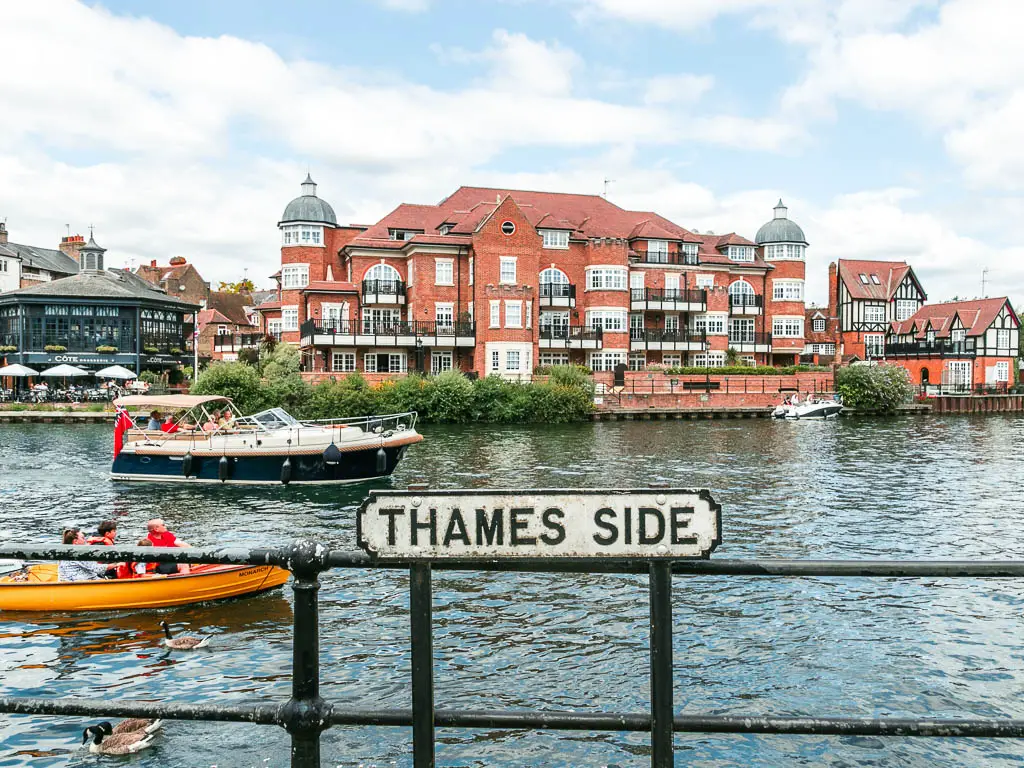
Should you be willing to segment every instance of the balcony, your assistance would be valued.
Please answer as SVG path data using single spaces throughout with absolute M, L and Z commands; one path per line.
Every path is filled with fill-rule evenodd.
M 670 252 L 639 250 L 633 251 L 639 256 L 639 263 L 661 265 L 698 266 L 700 262 L 699 257 L 696 253 L 690 254 L 675 252 Z
M 636 328 L 630 330 L 630 351 L 703 351 L 707 350 L 706 336 L 704 332 L 697 332 L 684 329 L 658 329 Z
M 730 294 L 729 299 L 729 310 L 731 315 L 761 315 L 763 311 L 763 296 L 759 295 Z
M 387 280 L 363 280 L 362 285 L 362 303 L 367 304 L 402 305 L 406 304 L 406 285 L 405 281 Z
M 646 288 L 636 288 L 630 290 L 630 309 L 636 311 L 704 312 L 707 307 L 707 293 L 705 289 L 680 289 L 666 288 L 662 289 Z
M 541 283 L 539 286 L 538 301 L 538 305 L 542 308 L 559 307 L 567 307 L 572 308 L 576 306 L 576 286 L 572 284 Z
M 539 344 L 539 349 L 601 349 L 603 345 L 603 329 L 585 326 L 540 325 Z
M 237 335 L 227 334 L 213 336 L 213 351 L 224 353 L 237 352 L 243 349 L 250 348 L 258 348 L 265 336 L 261 334 L 241 334 Z
M 885 357 L 939 358 L 952 357 L 974 357 L 976 353 L 976 339 L 966 339 L 962 341 L 954 342 L 945 340 L 890 343 L 885 344 Z
M 746 332 L 730 334 L 728 340 L 729 347 L 739 352 L 756 353 L 768 353 L 772 351 L 772 334 L 761 332 Z
M 475 325 L 470 322 L 444 322 L 426 321 L 374 323 L 366 321 L 361 323 L 345 321 L 314 319 L 303 322 L 300 331 L 300 346 L 348 346 L 415 347 L 418 343 L 423 346 L 456 347 L 473 347 L 475 343 Z

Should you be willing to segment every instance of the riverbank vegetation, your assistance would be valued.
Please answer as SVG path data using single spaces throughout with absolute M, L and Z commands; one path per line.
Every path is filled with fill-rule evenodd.
M 545 381 L 533 383 L 512 382 L 496 377 L 471 380 L 456 370 L 433 376 L 410 375 L 399 379 L 372 384 L 356 372 L 335 380 L 311 385 L 299 373 L 299 354 L 292 346 L 282 344 L 269 351 L 256 366 L 242 362 L 214 363 L 201 373 L 191 389 L 193 394 L 215 394 L 230 397 L 241 411 L 248 414 L 272 407 L 282 407 L 296 417 L 307 419 L 342 418 L 416 410 L 424 421 L 439 423 L 564 423 L 582 420 L 593 410 L 593 384 L 584 372 L 569 366 L 552 366 Z
M 913 391 L 909 374 L 905 368 L 895 365 L 855 365 L 839 369 L 836 375 L 836 389 L 841 395 L 845 406 L 867 411 L 888 412 L 894 411 L 897 407 L 909 401 Z

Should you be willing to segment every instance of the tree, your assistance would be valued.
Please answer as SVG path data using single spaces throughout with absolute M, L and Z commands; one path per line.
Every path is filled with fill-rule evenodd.
M 257 369 L 243 363 L 233 362 L 213 362 L 196 379 L 191 389 L 191 394 L 204 395 L 219 395 L 231 398 L 238 410 L 245 414 L 253 413 L 262 409 L 265 401 L 265 396 Z
M 889 412 L 910 399 L 913 389 L 907 369 L 897 365 L 854 365 L 838 370 L 836 377 L 836 389 L 842 396 L 844 405 L 855 408 L 874 411 Z
M 234 282 L 219 282 L 219 291 L 229 293 L 239 294 L 240 293 L 252 293 L 255 289 L 253 281 L 247 278 Z

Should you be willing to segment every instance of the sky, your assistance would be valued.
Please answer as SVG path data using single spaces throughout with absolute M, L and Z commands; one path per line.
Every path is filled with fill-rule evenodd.
M 982 295 L 1005 295 L 1024 306 L 1024 250 L 1015 225 L 1024 218 L 1024 63 L 1024 3 L 1019 0 L 294 0 L 272 3 L 261 0 L 110 0 L 105 3 L 38 0 L 5 5 L 3 65 L 0 69 L 0 213 L 14 242 L 54 248 L 67 232 L 87 234 L 90 224 L 112 267 L 185 256 L 214 284 L 247 276 L 266 287 L 280 260 L 278 219 L 308 170 L 342 223 L 373 223 L 402 202 L 436 203 L 462 184 L 600 194 L 624 208 L 656 211 L 692 231 L 754 235 L 781 196 L 808 237 L 808 301 L 825 302 L 828 263 L 840 257 L 911 262 L 932 302 Z

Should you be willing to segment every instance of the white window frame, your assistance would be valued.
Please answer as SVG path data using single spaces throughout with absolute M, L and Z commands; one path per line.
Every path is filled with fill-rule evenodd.
M 489 305 L 489 328 L 500 328 L 501 324 L 501 300 L 490 300 Z
M 805 318 L 801 317 L 787 316 L 774 316 L 772 319 L 772 334 L 773 338 L 804 338 L 804 326 Z
M 640 371 L 645 370 L 647 363 L 646 352 L 629 352 L 627 365 L 629 371 Z
M 953 329 L 950 333 L 950 341 L 953 343 L 963 343 L 966 339 L 966 329 Z
M 568 365 L 570 360 L 568 352 L 540 352 L 538 365 L 543 366 Z
M 404 352 L 397 352 L 390 350 L 372 350 L 364 352 L 364 372 L 369 373 L 378 373 L 377 368 L 377 356 L 381 354 L 385 354 L 389 355 L 389 369 L 386 373 L 394 373 L 403 374 L 408 372 L 408 355 Z M 397 370 L 391 370 L 395 363 L 397 363 Z
M 505 362 L 504 371 L 508 373 L 521 373 L 523 358 L 521 349 L 505 349 Z
M 587 310 L 585 314 L 586 327 L 593 329 L 601 329 L 607 332 L 623 333 L 628 331 L 629 325 L 628 311 L 624 308 L 612 308 L 595 308 Z
M 518 329 L 523 327 L 523 302 L 519 300 L 505 300 L 505 328 L 514 328 Z
M 298 305 L 282 306 L 281 327 L 282 332 L 299 331 L 299 309 Z M 288 321 L 294 317 L 294 323 Z
M 699 353 L 691 354 L 690 365 L 697 367 L 703 367 L 710 368 L 723 367 L 725 364 L 725 351 L 709 351 Z
M 796 279 L 788 279 L 784 280 L 772 280 L 773 301 L 803 301 L 804 293 L 804 281 Z
M 454 369 L 454 355 L 452 350 L 434 350 L 431 352 L 430 367 L 430 372 L 434 375 Z
M 646 261 L 656 263 L 668 263 L 669 249 L 669 245 L 667 240 L 647 240 L 647 256 Z
M 713 289 L 715 285 L 715 274 L 698 274 L 696 277 L 696 287 L 699 289 Z
M 622 266 L 612 265 L 596 265 L 586 267 L 586 291 L 628 291 L 628 269 Z
M 1010 329 L 1002 328 L 1000 329 L 996 329 L 996 349 L 1009 349 L 1011 336 Z
M 681 366 L 682 362 L 682 357 L 680 353 L 662 353 L 662 364 L 668 366 Z
M 812 318 L 812 332 L 818 333 L 822 333 L 826 331 L 826 320 L 823 318 Z
M 440 286 L 454 286 L 454 259 L 435 258 L 435 285 Z
M 875 323 L 884 323 L 886 313 L 884 305 L 872 304 L 864 305 L 864 322 Z
M 309 263 L 295 263 L 283 265 L 281 271 L 282 289 L 287 290 L 294 290 L 303 288 L 309 285 Z
M 311 247 L 323 247 L 323 227 L 318 225 L 300 224 L 289 224 L 281 226 L 282 236 L 282 247 L 304 246 Z
M 283 332 L 283 320 L 280 318 L 267 319 L 267 333 L 272 335 L 275 334 L 279 334 Z
M 356 371 L 356 352 L 352 351 L 342 351 L 332 350 L 331 357 L 331 372 L 349 373 Z
M 453 328 L 455 319 L 454 307 L 454 303 L 450 302 L 435 302 L 435 312 L 434 314 L 435 326 L 439 328 L 445 326 L 449 328 Z
M 738 262 L 751 262 L 755 261 L 755 254 L 753 246 L 737 245 L 731 245 L 727 247 L 727 255 L 730 260 Z
M 471 256 L 468 260 L 468 285 L 473 286 L 475 277 L 475 258 Z
M 691 322 L 693 330 L 698 333 L 704 332 L 707 335 L 727 335 L 727 327 L 728 313 L 703 313 L 693 315 Z
M 499 283 L 508 285 L 517 284 L 517 257 L 504 256 L 499 259 Z
M 500 372 L 500 349 L 491 349 L 490 372 Z
M 895 303 L 895 321 L 900 322 L 906 320 L 913 316 L 918 311 L 919 307 L 918 302 L 914 300 L 898 299 Z
M 563 230 L 541 229 L 539 231 L 542 237 L 542 246 L 546 249 L 568 249 L 570 233 L 568 230 Z
M 878 333 L 876 334 L 865 334 L 863 338 L 865 349 L 865 356 L 872 358 L 884 356 L 885 344 L 885 335 Z
M 997 361 L 994 366 L 994 378 L 995 382 L 1009 382 L 1009 361 Z
M 684 264 L 698 264 L 699 244 L 695 243 L 681 243 L 680 248 L 680 252 L 682 255 Z
M 588 366 L 594 371 L 613 371 L 616 365 L 621 363 L 627 364 L 627 350 L 602 350 L 598 351 L 590 352 L 588 356 Z

